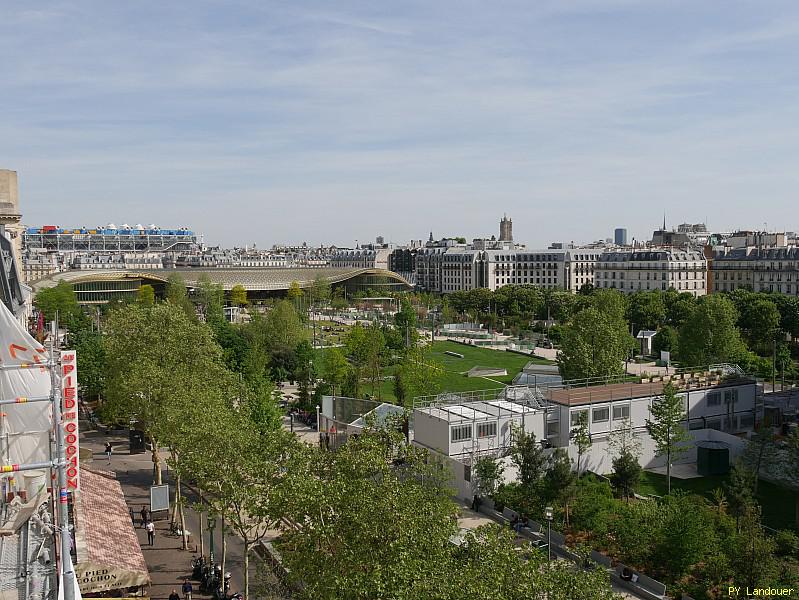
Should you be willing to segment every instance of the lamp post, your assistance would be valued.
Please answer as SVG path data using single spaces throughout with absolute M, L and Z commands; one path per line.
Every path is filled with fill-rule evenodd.
M 216 518 L 215 516 L 207 521 L 207 526 L 209 533 L 209 561 L 211 566 L 213 567 L 214 561 L 214 532 L 216 524 Z
M 548 561 L 552 561 L 551 538 L 551 525 L 553 517 L 553 509 L 550 505 L 545 508 L 545 515 L 547 522 L 547 543 L 548 557 Z

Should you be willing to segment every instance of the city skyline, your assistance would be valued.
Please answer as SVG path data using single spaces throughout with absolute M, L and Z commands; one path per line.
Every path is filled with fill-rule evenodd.
M 53 2 L 9 8 L 0 29 L 5 88 L 0 126 L 0 167 L 19 171 L 23 221 L 31 225 L 97 226 L 129 214 L 131 221 L 193 227 L 210 243 L 224 246 L 296 242 L 350 244 L 380 236 L 397 243 L 434 235 L 495 236 L 502 212 L 514 218 L 514 239 L 534 245 L 612 237 L 615 227 L 627 228 L 630 239 L 648 239 L 666 211 L 669 224 L 708 221 L 713 230 L 792 226 L 794 206 L 796 140 L 789 124 L 797 122 L 790 60 L 798 48 L 799 9 L 792 4 L 716 7 L 677 2 L 657 7 L 632 1 L 506 5 L 490 10 L 442 3 L 375 6 L 359 3 L 281 5 L 266 3 L 194 3 L 192 11 L 153 3 L 130 6 L 85 2 Z

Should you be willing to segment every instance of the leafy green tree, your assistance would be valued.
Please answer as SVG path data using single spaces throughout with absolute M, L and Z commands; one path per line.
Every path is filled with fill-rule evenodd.
M 180 308 L 164 302 L 149 308 L 132 305 L 111 312 L 106 323 L 104 340 L 107 369 L 108 414 L 117 420 L 137 422 L 151 441 L 156 484 L 161 483 L 161 462 L 158 444 L 173 431 L 170 406 L 179 403 L 197 402 L 204 397 L 234 397 L 230 374 L 223 365 L 221 351 L 209 328 L 200 323 L 190 320 Z
M 579 312 L 568 326 L 564 329 L 558 361 L 561 374 L 567 380 L 593 377 L 622 375 L 624 369 L 623 362 L 635 344 L 628 331 L 624 321 L 611 313 L 602 312 L 596 308 L 590 307 Z
M 589 540 L 596 539 L 602 539 L 607 533 L 612 514 L 616 511 L 616 501 L 613 497 L 610 485 L 605 481 L 589 477 L 578 478 L 575 484 L 575 495 L 572 508 L 571 523 L 574 530 L 585 532 Z
M 188 297 L 186 283 L 179 273 L 171 273 L 168 278 L 165 291 L 165 298 L 166 302 L 179 307 L 191 318 L 196 318 L 196 313 L 194 307 Z
M 738 325 L 751 347 L 761 353 L 769 352 L 780 328 L 780 313 L 774 301 L 766 294 L 757 293 L 742 289 L 738 289 L 728 295 L 738 311 Z
M 671 466 L 674 459 L 688 451 L 684 443 L 690 439 L 687 431 L 683 424 L 686 417 L 683 398 L 677 394 L 676 389 L 670 381 L 664 386 L 663 395 L 653 400 L 650 409 L 650 417 L 646 421 L 647 429 L 655 444 L 655 450 L 656 456 L 665 456 L 668 494 L 671 494 Z
M 416 312 L 407 297 L 403 296 L 400 300 L 400 309 L 394 316 L 394 326 L 401 336 L 405 348 L 415 347 L 418 336 L 417 329 L 417 317 Z
M 697 305 L 697 300 L 695 296 L 688 292 L 677 292 L 674 288 L 661 293 L 664 299 L 666 310 L 666 324 L 679 330 L 693 313 Z
M 739 461 L 732 468 L 729 480 L 725 485 L 729 514 L 736 519 L 736 530 L 740 532 L 740 518 L 746 515 L 748 509 L 754 502 L 754 484 L 755 480 L 754 473 L 743 462 Z
M 671 353 L 672 360 L 678 356 L 678 342 L 679 336 L 677 331 L 672 327 L 667 325 L 658 330 L 653 339 L 653 351 L 656 356 L 660 356 L 660 351 L 666 351 Z
M 679 348 L 681 363 L 693 366 L 701 366 L 723 362 L 734 362 L 746 351 L 737 326 L 738 314 L 732 302 L 722 295 L 714 294 L 700 298 L 695 309 L 679 330 Z
M 642 470 L 638 457 L 628 450 L 623 450 L 612 462 L 613 468 L 613 472 L 611 476 L 611 483 L 620 495 L 627 501 L 634 495 L 636 487 L 641 478 Z
M 662 519 L 659 524 L 655 547 L 653 549 L 653 559 L 660 573 L 666 573 L 676 580 L 687 574 L 693 565 L 701 563 L 709 555 L 718 551 L 718 542 L 712 520 L 706 507 L 699 505 L 690 497 L 680 494 L 666 498 L 662 507 Z
M 88 327 L 88 319 L 78 303 L 73 286 L 65 281 L 61 280 L 53 287 L 41 289 L 36 295 L 34 301 L 35 307 L 43 313 L 45 322 L 53 321 L 57 313 L 60 326 L 65 327 L 71 332 L 81 328 Z
M 318 305 L 330 301 L 332 296 L 332 287 L 329 279 L 318 275 L 314 280 L 310 289 L 310 294 L 312 305 Z
M 591 437 L 588 428 L 588 420 L 587 411 L 578 413 L 578 422 L 576 427 L 571 430 L 571 440 L 576 444 L 578 450 L 577 473 L 581 474 L 583 467 L 582 462 L 582 458 L 590 449 L 592 445 Z
M 476 494 L 482 497 L 491 497 L 495 493 L 503 475 L 503 468 L 501 463 L 495 456 L 486 455 L 478 458 L 475 462 L 473 471 L 474 477 L 474 486 Z
M 293 306 L 299 315 L 301 311 L 301 304 L 304 298 L 304 292 L 297 281 L 292 281 L 289 288 L 287 292 L 287 299 Z
M 137 302 L 143 306 L 148 307 L 155 305 L 155 292 L 153 287 L 149 284 L 145 284 L 141 285 L 137 293 Z
M 344 355 L 340 349 L 334 347 L 326 350 L 322 356 L 321 367 L 321 378 L 331 387 L 331 395 L 336 395 L 337 391 L 341 393 L 341 388 L 351 368 Z
M 88 398 L 93 397 L 98 399 L 104 394 L 107 369 L 102 334 L 88 329 L 80 329 L 69 336 L 70 347 L 76 351 L 79 363 L 78 374 L 78 381 L 84 397 Z
M 271 308 L 263 319 L 256 322 L 254 334 L 271 353 L 277 350 L 295 350 L 302 340 L 308 340 L 308 333 L 301 321 L 296 310 L 290 302 L 283 300 L 278 302 Z
M 629 296 L 627 309 L 629 321 L 634 325 L 634 334 L 643 329 L 650 330 L 656 330 L 665 322 L 666 316 L 666 305 L 662 294 L 658 291 L 639 291 Z
M 249 305 L 249 303 L 247 295 L 247 291 L 243 285 L 238 284 L 233 286 L 230 292 L 230 301 L 232 305 L 241 307 Z
M 413 590 L 412 598 L 428 598 L 440 600 L 514 600 L 546 598 L 550 600 L 610 600 L 616 597 L 611 588 L 608 574 L 602 569 L 587 570 L 577 569 L 568 561 L 556 561 L 548 562 L 546 553 L 535 548 L 529 543 L 517 544 L 513 530 L 501 529 L 495 525 L 486 525 L 468 533 L 460 547 L 452 547 L 450 560 L 441 565 L 435 576 L 421 578 L 422 589 Z M 458 577 L 452 577 L 450 573 L 458 573 Z
M 435 394 L 439 392 L 444 372 L 443 366 L 433 359 L 427 347 L 412 347 L 407 352 L 397 373 L 400 377 L 406 402 L 401 404 L 407 406 L 416 397 Z
M 518 470 L 519 475 L 518 479 L 522 486 L 529 490 L 534 488 L 538 485 L 546 467 L 547 459 L 540 443 L 533 432 L 528 433 L 518 426 L 513 426 L 511 447 L 509 453 L 512 462 Z
M 777 440 L 771 427 L 764 427 L 760 426 L 754 433 L 749 441 L 742 457 L 745 463 L 752 469 L 754 478 L 753 489 L 753 494 L 757 496 L 759 478 L 764 464 L 767 464 L 778 456 Z
M 303 340 L 297 347 L 295 353 L 297 361 L 294 373 L 294 378 L 298 386 L 298 397 L 301 407 L 307 410 L 312 408 L 311 398 L 312 388 L 315 381 L 317 368 L 314 364 L 314 352 L 309 340 Z
M 548 467 L 544 476 L 544 486 L 547 497 L 558 505 L 563 507 L 566 527 L 570 526 L 570 505 L 575 493 L 574 486 L 577 478 L 572 468 L 572 463 L 566 451 L 562 448 L 557 448 L 550 458 Z
M 287 529 L 281 537 L 284 558 L 293 582 L 302 583 L 302 597 L 320 600 L 339 600 L 343 591 L 353 600 L 377 598 L 409 599 L 429 596 L 420 593 L 419 587 L 443 565 L 447 565 L 454 547 L 447 541 L 457 530 L 456 509 L 446 485 L 445 472 L 429 460 L 426 452 L 405 442 L 403 434 L 392 428 L 368 429 L 333 453 L 309 448 L 305 464 L 294 479 L 291 493 L 285 495 L 284 512 L 295 527 Z
M 198 282 L 195 292 L 195 296 L 204 316 L 205 320 L 215 331 L 225 325 L 224 308 L 224 291 L 222 286 L 212 282 L 208 275 L 203 274 L 198 278 Z

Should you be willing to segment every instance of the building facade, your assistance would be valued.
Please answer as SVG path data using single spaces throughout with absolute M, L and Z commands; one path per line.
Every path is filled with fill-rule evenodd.
M 711 263 L 712 275 L 712 292 L 732 291 L 741 288 L 749 289 L 760 292 L 775 292 L 799 297 L 799 247 L 789 246 L 787 247 L 761 248 L 748 247 L 744 248 L 719 249 L 714 255 Z
M 702 252 L 691 250 L 661 249 L 614 251 L 602 253 L 596 264 L 595 277 L 595 287 L 602 289 L 617 289 L 627 294 L 649 290 L 667 290 L 672 288 L 680 292 L 687 292 L 697 297 L 707 294 L 707 260 Z

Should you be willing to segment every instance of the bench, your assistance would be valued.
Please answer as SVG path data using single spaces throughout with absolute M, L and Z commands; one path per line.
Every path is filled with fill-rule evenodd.
M 452 351 L 445 351 L 444 353 L 447 355 L 462 359 L 464 358 L 464 355 L 463 354 Z
M 623 564 L 618 564 L 615 571 L 611 577 L 613 581 L 626 588 L 634 591 L 639 595 L 651 600 L 665 600 L 666 586 L 662 583 L 650 578 Z M 629 570 L 632 574 L 632 579 L 626 579 L 622 577 L 622 573 L 625 568 Z
M 503 518 L 504 518 L 509 522 L 519 518 L 519 514 L 515 511 L 507 507 L 504 507 L 501 514 Z

